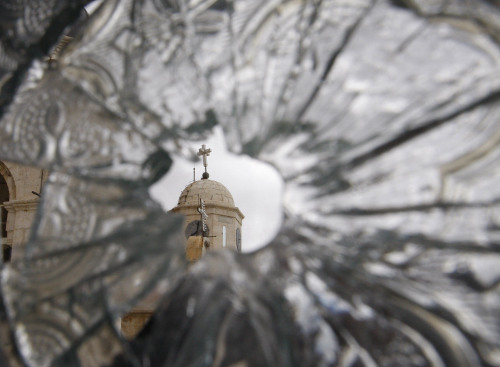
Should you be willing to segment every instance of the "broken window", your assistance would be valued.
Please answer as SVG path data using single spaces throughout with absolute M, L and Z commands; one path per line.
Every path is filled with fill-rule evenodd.
M 25 256 L 2 268 L 1 361 L 8 366 L 223 366 L 434 365 L 461 366 L 500 365 L 499 294 L 499 133 L 500 9 L 494 1 L 425 1 L 326 0 L 322 1 L 104 1 L 93 5 L 88 17 L 80 15 L 88 1 L 51 0 L 1 4 L 0 83 L 0 158 L 50 170 Z M 149 195 L 148 188 L 168 171 L 175 156 L 191 157 L 186 142 L 205 138 L 216 125 L 222 128 L 230 151 L 267 162 L 279 170 L 284 182 L 283 206 L 284 218 L 280 231 L 267 247 L 250 254 L 215 253 L 190 266 L 185 259 L 180 219 L 163 211 Z M 153 318 L 132 342 L 120 332 L 120 319 L 128 310 L 152 299 Z M 63 36 L 71 32 L 72 40 L 50 58 Z M 5 331 L 11 327 L 15 349 Z

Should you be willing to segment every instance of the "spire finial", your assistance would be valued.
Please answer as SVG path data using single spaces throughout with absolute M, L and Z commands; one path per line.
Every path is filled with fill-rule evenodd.
M 203 156 L 203 164 L 205 168 L 205 171 L 202 176 L 203 179 L 207 179 L 209 176 L 208 172 L 207 171 L 207 156 L 209 156 L 211 152 L 211 149 L 208 148 L 207 149 L 205 144 L 203 144 L 201 148 L 199 150 L 197 154 L 199 156 Z

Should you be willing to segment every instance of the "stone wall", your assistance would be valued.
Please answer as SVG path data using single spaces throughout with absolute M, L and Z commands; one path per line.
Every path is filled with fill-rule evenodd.
M 146 309 L 136 309 L 122 317 L 121 322 L 121 329 L 123 334 L 125 338 L 129 339 L 133 339 L 142 329 L 152 316 L 153 311 Z
M 12 248 L 12 259 L 19 257 L 23 252 L 23 247 L 29 238 L 32 224 L 35 216 L 39 198 L 37 194 L 41 194 L 42 188 L 47 176 L 47 171 L 42 169 L 31 167 L 9 162 L 0 162 L 0 174 L 6 182 L 7 187 L 2 189 L 8 189 L 8 200 L 1 203 L 7 211 L 6 236 L 2 238 L 2 248 L 6 250 L 3 254 L 8 253 L 8 249 Z
M 205 208 L 208 218 L 206 223 L 209 230 L 208 237 L 210 241 L 210 249 L 215 250 L 227 248 L 228 249 L 239 250 L 236 243 L 236 231 L 238 227 L 241 233 L 242 222 L 243 216 L 237 207 L 232 208 L 211 203 L 205 205 Z M 196 205 L 186 205 L 184 206 L 178 206 L 172 209 L 172 212 L 178 213 L 184 215 L 185 219 L 184 224 L 183 231 L 185 231 L 187 227 L 191 222 L 201 220 L 200 214 Z M 226 227 L 226 246 L 223 245 L 223 227 Z

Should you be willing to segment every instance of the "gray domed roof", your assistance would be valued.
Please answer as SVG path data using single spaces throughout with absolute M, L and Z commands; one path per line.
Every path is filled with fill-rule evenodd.
M 193 205 L 198 205 L 200 198 L 204 200 L 205 204 L 214 203 L 230 207 L 235 207 L 233 198 L 227 187 L 216 181 L 207 179 L 203 179 L 194 182 L 187 186 L 182 192 L 178 201 L 178 206 Z

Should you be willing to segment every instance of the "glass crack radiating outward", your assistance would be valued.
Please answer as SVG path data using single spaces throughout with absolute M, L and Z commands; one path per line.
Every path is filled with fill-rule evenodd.
M 500 253 L 500 174 L 499 43 L 500 8 L 495 1 L 423 0 L 221 1 L 108 0 L 97 4 L 89 16 L 80 16 L 87 1 L 60 0 L 14 1 L 0 3 L 0 159 L 49 169 L 35 224 L 24 252 L 2 269 L 0 320 L 0 364 L 11 367 L 198 366 L 500 366 Z M 171 168 L 172 157 L 186 154 L 188 141 L 206 138 L 216 123 L 222 127 L 230 150 L 271 163 L 284 178 L 284 221 L 279 234 L 267 247 L 250 254 L 212 253 L 191 267 L 185 260 L 180 218 L 165 212 L 149 197 L 148 188 Z M 156 296 L 155 314 L 140 334 L 132 341 L 125 340 L 118 325 L 119 318 L 151 294 Z M 57 53 L 53 52 L 60 37 L 71 34 L 72 40 Z

